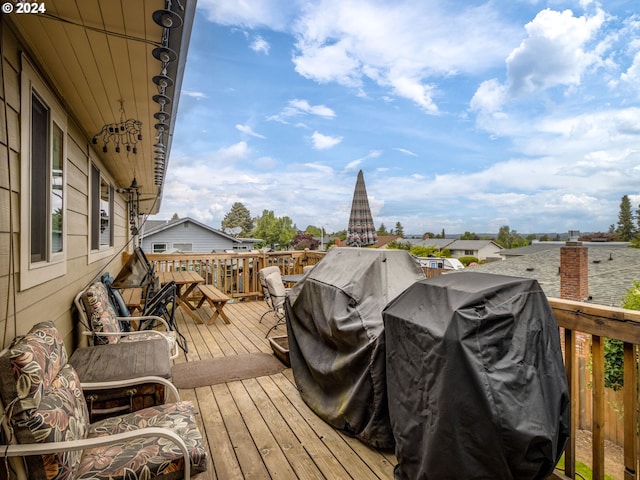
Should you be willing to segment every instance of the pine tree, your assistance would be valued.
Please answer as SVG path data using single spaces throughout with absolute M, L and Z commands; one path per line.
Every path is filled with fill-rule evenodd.
M 632 240 L 636 232 L 634 226 L 631 204 L 628 195 L 624 195 L 621 200 L 618 220 L 616 232 L 619 241 L 628 241 Z
M 225 231 L 235 228 L 239 228 L 241 229 L 236 236 L 247 237 L 250 235 L 253 228 L 253 221 L 249 211 L 241 202 L 236 202 L 232 205 L 231 209 L 225 216 L 221 223 L 222 230 Z

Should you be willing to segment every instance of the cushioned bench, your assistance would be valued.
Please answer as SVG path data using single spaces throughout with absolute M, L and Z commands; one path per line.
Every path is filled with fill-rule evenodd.
M 225 305 L 230 299 L 230 297 L 211 285 L 198 285 L 198 288 L 202 294 L 202 297 L 197 306 L 198 309 L 203 305 L 206 300 L 213 309 L 213 312 L 208 323 L 210 325 L 214 323 L 218 316 L 222 318 L 226 324 L 231 324 L 230 320 L 223 309 Z

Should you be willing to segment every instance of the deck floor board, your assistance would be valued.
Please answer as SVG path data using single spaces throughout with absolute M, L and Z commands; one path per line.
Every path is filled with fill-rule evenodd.
M 195 402 L 199 414 L 198 421 L 210 453 L 209 471 L 196 478 L 200 480 L 269 479 L 393 479 L 394 454 L 389 451 L 379 451 L 341 433 L 323 421 L 307 406 L 298 393 L 291 369 L 285 369 L 282 373 L 258 378 L 190 389 L 180 389 L 181 398 Z M 266 334 L 268 330 L 276 321 L 273 315 L 267 315 L 259 322 L 267 307 L 263 301 L 228 302 L 224 309 L 232 322 L 228 325 L 218 319 L 213 325 L 197 324 L 179 309 L 175 315 L 178 327 L 188 340 L 189 351 L 186 355 L 181 351 L 174 363 L 190 362 L 209 358 L 255 352 L 272 352 Z M 200 308 L 198 314 L 204 319 L 210 316 L 212 309 L 207 305 Z M 286 335 L 286 326 L 279 326 L 269 336 Z

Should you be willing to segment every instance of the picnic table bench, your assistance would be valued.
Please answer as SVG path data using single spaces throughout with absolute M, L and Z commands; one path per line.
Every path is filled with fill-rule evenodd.
M 211 285 L 200 284 L 198 287 L 199 291 L 202 293 L 202 297 L 196 307 L 199 308 L 203 305 L 205 301 L 212 307 L 214 311 L 209 320 L 208 324 L 210 325 L 214 323 L 218 316 L 222 318 L 226 324 L 231 324 L 230 320 L 223 309 L 225 305 L 230 299 L 230 297 Z

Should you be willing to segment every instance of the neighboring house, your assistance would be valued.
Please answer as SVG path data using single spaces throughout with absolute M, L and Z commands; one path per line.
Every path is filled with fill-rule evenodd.
M 187 52 L 195 11 L 195 0 L 168 3 L 163 0 L 97 0 L 87 1 L 49 0 L 40 3 L 47 13 L 0 15 L 1 52 L 0 195 L 0 322 L 4 346 L 38 322 L 53 319 L 71 351 L 79 344 L 78 327 L 71 308 L 75 295 L 106 270 L 117 273 L 122 265 L 123 251 L 132 249 L 137 219 L 135 186 L 139 185 L 141 214 L 154 214 L 159 210 Z M 182 19 L 169 29 L 167 18 Z
M 410 242 L 414 246 L 434 247 L 439 251 L 446 249 L 450 251 L 452 258 L 458 258 L 468 256 L 476 257 L 479 261 L 500 259 L 499 252 L 505 249 L 493 240 L 468 240 L 442 239 L 435 238 L 431 239 L 420 240 L 416 239 L 407 239 L 401 240 Z
M 602 244 L 594 245 L 586 242 L 582 244 L 588 247 L 588 277 L 590 302 L 602 305 L 620 307 L 622 298 L 633 285 L 633 280 L 640 280 L 640 249 L 625 247 L 613 244 Z M 474 271 L 537 279 L 546 295 L 552 297 L 560 297 L 560 247 L 565 243 L 559 242 L 554 247 L 528 254 L 509 257 L 506 261 L 492 262 L 472 267 Z
M 458 258 L 468 256 L 476 257 L 480 261 L 488 261 L 500 259 L 499 252 L 505 249 L 493 240 L 456 240 L 445 247 L 451 252 L 451 257 Z
M 262 240 L 252 239 L 236 238 L 190 218 L 186 217 L 168 221 L 146 221 L 141 233 L 141 249 L 148 253 L 161 253 L 165 252 L 178 253 L 223 253 L 229 251 L 249 251 L 255 249 L 254 245 Z

